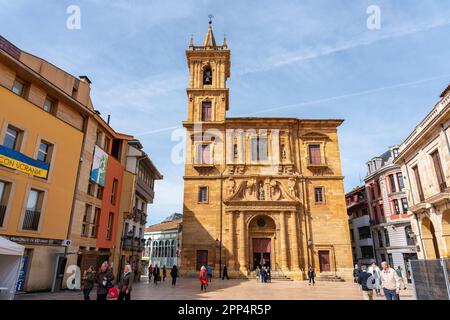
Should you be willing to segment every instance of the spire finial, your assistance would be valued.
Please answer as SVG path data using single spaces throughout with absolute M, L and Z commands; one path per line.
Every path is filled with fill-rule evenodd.
M 213 24 L 212 23 L 212 18 L 213 18 L 215 17 L 211 14 L 208 15 L 209 21 L 209 25 Z
M 194 36 L 195 35 L 191 34 L 189 45 L 189 47 L 194 47 Z
M 224 36 L 223 45 L 221 45 L 225 48 L 227 48 L 227 41 L 226 34 L 224 34 Z

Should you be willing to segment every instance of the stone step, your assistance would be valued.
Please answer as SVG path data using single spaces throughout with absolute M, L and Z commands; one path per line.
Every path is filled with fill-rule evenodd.
M 333 282 L 345 282 L 345 280 L 337 276 L 333 275 L 321 275 L 315 278 L 316 281 Z

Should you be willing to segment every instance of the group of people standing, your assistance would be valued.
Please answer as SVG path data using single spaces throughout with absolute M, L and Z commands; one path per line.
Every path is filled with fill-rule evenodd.
M 271 281 L 271 270 L 269 266 L 264 265 L 262 266 L 257 266 L 256 271 L 256 276 L 258 281 L 262 283 L 267 283 Z
M 97 272 L 95 271 L 93 265 L 84 271 L 82 279 L 82 288 L 84 300 L 91 300 L 90 296 L 91 292 L 95 285 L 97 285 L 97 301 L 103 301 L 107 300 L 108 296 L 113 299 L 116 298 L 119 300 L 131 300 L 131 294 L 134 277 L 131 266 L 130 264 L 125 265 L 123 273 L 117 284 L 117 289 L 114 283 L 115 278 L 111 266 L 108 261 L 104 261 Z
M 162 271 L 162 278 L 161 275 L 161 271 L 157 264 L 156 264 L 154 268 L 151 263 L 148 269 L 148 282 L 151 283 L 153 277 L 153 282 L 156 286 L 159 282 L 164 282 L 167 277 L 167 270 L 165 265 L 163 266 Z M 174 265 L 170 271 L 170 275 L 172 279 L 172 286 L 176 286 L 176 282 L 178 277 L 178 269 L 176 265 Z
M 353 272 L 354 282 L 358 284 L 362 291 L 364 300 L 373 300 L 373 292 L 375 291 L 376 296 L 381 296 L 381 289 L 386 299 L 387 300 L 400 300 L 400 293 L 401 289 L 407 290 L 402 275 L 400 267 L 396 270 L 393 269 L 387 261 L 383 261 L 380 269 L 373 260 L 372 263 L 368 268 L 365 266 L 360 267 L 356 264 Z

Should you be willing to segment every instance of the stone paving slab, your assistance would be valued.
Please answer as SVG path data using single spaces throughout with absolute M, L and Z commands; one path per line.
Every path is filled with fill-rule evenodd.
M 260 283 L 255 280 L 240 280 L 234 279 L 226 280 L 214 279 L 205 292 L 200 292 L 200 284 L 197 279 L 187 278 L 179 278 L 176 287 L 171 286 L 170 279 L 163 283 L 156 285 L 149 283 L 144 279 L 133 285 L 132 300 L 362 300 L 362 294 L 357 285 L 347 282 L 317 282 L 314 287 L 310 287 L 306 281 L 276 281 L 269 283 Z M 58 293 L 38 293 L 20 294 L 16 296 L 16 300 L 82 300 L 82 293 L 79 291 L 72 291 L 66 290 Z M 409 288 L 401 292 L 401 296 L 402 300 L 414 300 L 413 291 Z M 95 300 L 95 289 L 91 294 L 91 298 Z M 384 297 L 375 297 L 376 300 L 384 300 Z

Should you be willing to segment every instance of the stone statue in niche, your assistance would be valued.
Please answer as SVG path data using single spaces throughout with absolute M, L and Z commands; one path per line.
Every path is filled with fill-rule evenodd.
M 234 194 L 236 185 L 236 181 L 235 183 L 234 179 L 231 178 L 227 180 L 227 191 L 228 195 L 230 195 Z
M 297 195 L 296 180 L 294 178 L 290 178 L 288 181 L 288 188 L 290 193 L 293 197 L 297 197 Z
M 265 200 L 265 196 L 264 185 L 261 181 L 259 184 L 258 193 L 258 199 L 261 200 Z

